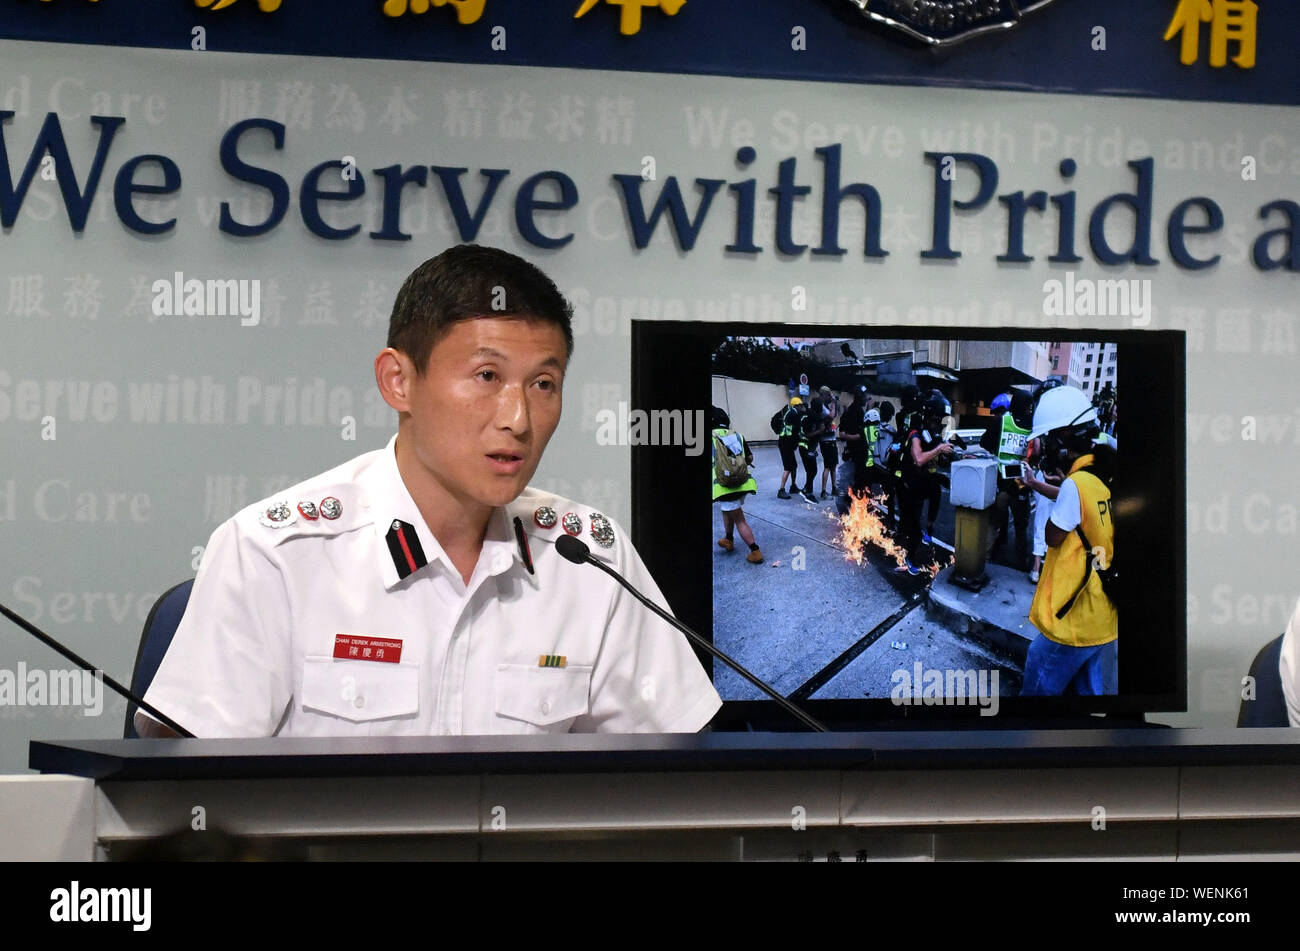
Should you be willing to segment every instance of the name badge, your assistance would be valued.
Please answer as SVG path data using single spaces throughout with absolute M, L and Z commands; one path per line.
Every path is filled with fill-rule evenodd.
M 336 636 L 333 655 L 334 659 L 361 660 L 394 663 L 400 663 L 403 641 L 400 639 L 380 638 L 339 634 Z

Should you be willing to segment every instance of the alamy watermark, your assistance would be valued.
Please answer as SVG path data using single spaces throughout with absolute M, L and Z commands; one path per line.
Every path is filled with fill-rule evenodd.
M 702 410 L 660 409 L 651 410 L 631 409 L 626 401 L 620 401 L 616 409 L 600 409 L 595 415 L 597 444 L 603 446 L 684 446 L 686 455 L 699 457 L 704 451 L 707 435 L 705 415 Z
M 999 705 L 999 670 L 975 670 L 925 669 L 918 660 L 911 670 L 897 669 L 891 675 L 891 701 L 896 705 L 955 706 L 979 705 L 981 717 L 997 715 Z
M 79 880 L 72 880 L 67 888 L 57 888 L 51 891 L 50 921 L 58 923 L 129 923 L 134 931 L 148 931 L 151 927 L 152 888 L 148 887 L 81 887 Z
M 1133 319 L 1133 326 L 1142 327 L 1150 324 L 1152 317 L 1152 281 L 1148 279 L 1104 279 L 1076 278 L 1074 271 L 1067 271 L 1064 282 L 1052 278 L 1043 284 L 1043 315 L 1051 317 L 1121 317 Z
M 171 280 L 159 279 L 153 282 L 151 289 L 154 295 L 151 306 L 154 317 L 175 316 L 240 316 L 241 327 L 256 326 L 260 323 L 261 288 L 259 279 L 210 279 L 205 281 L 193 278 L 186 279 L 183 272 L 177 271 Z
M 0 668 L 0 706 L 59 706 L 82 707 L 86 717 L 100 716 L 103 709 L 103 671 L 97 670 L 93 673 L 81 669 L 29 670 L 24 662 L 19 662 L 16 670 Z

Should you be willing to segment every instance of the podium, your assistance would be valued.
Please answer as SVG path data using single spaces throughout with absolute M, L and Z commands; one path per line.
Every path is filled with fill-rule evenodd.
M 941 860 L 1081 857 L 1095 859 L 1300 858 L 1300 730 L 1187 730 L 1139 729 L 838 733 L 707 733 L 688 735 L 559 735 L 310 739 L 37 741 L 30 745 L 30 765 L 43 775 L 10 777 L 0 787 L 3 858 L 121 859 L 171 834 L 192 844 L 208 832 L 251 840 L 291 857 L 314 859 L 461 859 Z M 44 827 L 46 846 L 18 828 Z

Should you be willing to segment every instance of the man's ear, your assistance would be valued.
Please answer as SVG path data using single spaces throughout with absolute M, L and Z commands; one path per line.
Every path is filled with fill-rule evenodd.
M 409 412 L 411 399 L 410 384 L 415 375 L 414 365 L 404 353 L 389 347 L 380 352 L 375 360 L 374 367 L 376 382 L 382 397 L 389 406 L 400 413 Z

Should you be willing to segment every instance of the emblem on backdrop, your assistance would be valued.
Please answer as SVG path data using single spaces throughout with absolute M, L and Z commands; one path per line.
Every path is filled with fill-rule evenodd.
M 866 16 L 874 21 L 904 33 L 933 47 L 946 47 L 981 34 L 1014 28 L 1025 15 L 1048 5 L 1053 0 L 848 0 Z

